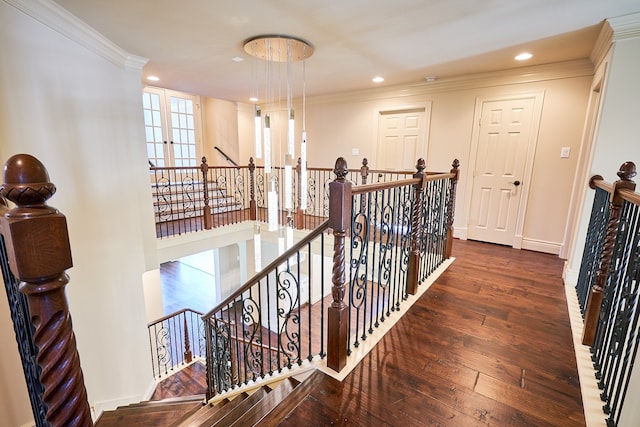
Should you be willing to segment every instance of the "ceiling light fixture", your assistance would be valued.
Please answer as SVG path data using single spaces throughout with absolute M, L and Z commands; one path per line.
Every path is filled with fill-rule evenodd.
M 515 55 L 515 60 L 522 61 L 528 60 L 528 59 L 532 58 L 533 55 L 532 54 L 527 52 L 522 52 L 524 53 L 521 53 L 516 56 Z
M 372 82 L 376 83 L 380 83 L 384 82 L 384 78 L 380 76 L 377 76 L 372 79 Z
M 254 97 L 250 97 L 252 98 L 249 98 L 249 101 L 253 103 L 257 103 L 259 101 L 258 98 Z
M 269 34 L 253 37 L 245 41 L 243 45 L 244 51 L 256 59 L 254 70 L 254 95 L 251 102 L 257 103 L 258 98 L 263 99 L 263 105 L 255 105 L 255 155 L 257 159 L 264 157 L 264 171 L 267 188 L 267 205 L 268 231 L 278 230 L 278 195 L 276 189 L 276 176 L 271 176 L 273 155 L 277 150 L 278 156 L 284 164 L 284 194 L 282 198 L 287 215 L 287 228 L 292 226 L 293 194 L 293 181 L 292 172 L 295 153 L 295 140 L 294 111 L 292 106 L 293 88 L 293 63 L 302 61 L 302 139 L 300 145 L 300 182 L 307 182 L 306 155 L 306 59 L 312 55 L 314 50 L 311 44 L 296 37 Z M 281 143 L 272 148 L 272 130 L 277 129 L 281 131 L 273 132 L 277 135 L 286 135 L 286 151 L 282 150 Z M 306 210 L 307 192 L 301 192 L 299 209 Z M 286 92 L 286 117 L 282 109 L 284 103 L 280 96 Z M 258 96 L 258 89 L 264 90 L 264 96 Z M 264 75 L 264 80 L 260 86 L 260 74 Z M 265 61 L 258 65 L 258 60 Z M 287 234 L 292 230 L 287 230 Z
M 152 81 L 156 82 L 160 80 L 159 77 L 158 77 L 154 75 L 151 75 L 147 77 L 148 82 L 149 81 Z

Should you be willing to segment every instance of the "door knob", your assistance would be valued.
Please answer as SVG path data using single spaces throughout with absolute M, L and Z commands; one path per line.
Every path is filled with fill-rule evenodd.
M 518 180 L 517 180 L 513 182 L 509 182 L 507 183 L 512 184 L 517 187 L 518 186 L 522 183 Z

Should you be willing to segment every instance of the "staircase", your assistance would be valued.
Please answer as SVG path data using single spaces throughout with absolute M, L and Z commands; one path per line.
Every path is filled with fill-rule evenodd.
M 314 370 L 276 382 L 271 383 L 213 404 L 203 404 L 204 396 L 194 396 L 143 402 L 118 408 L 113 411 L 105 411 L 95 423 L 95 427 L 142 427 L 146 426 L 161 427 L 189 427 L 268 426 L 277 425 L 306 398 L 315 387 L 327 377 L 323 372 Z
M 189 191 L 190 186 L 184 187 L 182 183 L 178 182 L 167 185 L 162 185 L 152 184 L 152 193 L 154 208 L 154 212 L 156 216 L 160 215 L 164 221 L 164 219 L 172 220 L 201 214 L 204 203 L 202 185 L 199 181 L 191 183 L 192 188 Z M 208 182 L 209 196 L 209 203 L 212 214 L 234 211 L 242 209 L 242 204 L 237 201 L 232 195 L 229 195 L 227 189 L 219 186 L 214 182 Z

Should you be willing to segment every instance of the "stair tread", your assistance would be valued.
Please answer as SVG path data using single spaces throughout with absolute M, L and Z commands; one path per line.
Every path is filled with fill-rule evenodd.
M 273 426 L 277 425 L 285 419 L 287 415 L 293 411 L 310 393 L 315 388 L 328 376 L 319 370 L 315 370 L 307 377 L 285 397 L 284 397 L 280 403 L 257 423 L 257 425 L 266 426 Z
M 246 399 L 250 395 L 243 393 L 230 400 L 226 399 L 212 406 L 208 405 L 183 421 L 174 423 L 172 426 L 178 427 L 198 427 L 202 425 L 211 425 L 210 421 L 215 420 L 215 417 L 223 417 Z
M 274 388 L 255 405 L 234 421 L 231 425 L 236 426 L 254 425 L 266 416 L 284 400 L 300 383 L 296 380 L 291 378 L 287 378 Z
M 203 424 L 199 427 L 228 427 L 232 425 L 237 418 L 257 404 L 268 392 L 265 388 L 259 388 L 224 416 L 222 417 L 216 417 L 216 421 L 212 423 Z
M 168 425 L 188 412 L 194 413 L 201 408 L 203 402 L 189 402 L 177 403 L 173 402 L 165 405 L 138 405 L 131 407 L 122 407 L 112 411 L 104 411 L 94 425 L 97 427 L 125 427 L 130 426 L 135 427 Z

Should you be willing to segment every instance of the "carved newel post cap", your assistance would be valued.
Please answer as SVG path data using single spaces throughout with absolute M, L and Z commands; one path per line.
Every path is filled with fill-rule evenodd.
M 422 173 L 426 168 L 426 163 L 424 159 L 422 158 L 420 158 L 417 160 L 416 167 L 418 173 Z
M 629 161 L 624 163 L 620 166 L 619 172 L 618 170 L 617 175 L 621 180 L 626 181 L 631 181 L 636 175 L 636 167 L 634 163 Z
M 336 176 L 336 180 L 339 181 L 343 182 L 348 173 L 348 169 L 346 160 L 342 157 L 340 157 L 335 161 L 334 173 Z
M 49 176 L 47 171 L 43 164 L 36 158 L 27 154 L 18 154 L 9 158 L 4 165 L 3 174 L 3 183 L 0 187 L 0 195 L 15 203 L 20 208 L 47 208 L 46 201 L 54 195 L 56 191 L 55 185 L 49 181 Z
M 362 166 L 365 167 L 369 166 L 368 165 L 368 160 L 367 158 L 363 158 L 362 162 Z
M 457 158 L 453 160 L 452 165 L 453 169 L 458 169 L 460 165 L 460 163 L 458 159 Z

